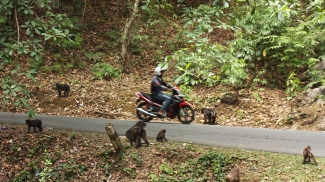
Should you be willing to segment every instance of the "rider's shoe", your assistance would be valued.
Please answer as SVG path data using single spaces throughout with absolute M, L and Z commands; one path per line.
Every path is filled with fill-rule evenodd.
M 164 118 L 166 117 L 166 113 L 164 113 L 164 112 L 160 110 L 161 111 L 158 111 L 157 115 Z

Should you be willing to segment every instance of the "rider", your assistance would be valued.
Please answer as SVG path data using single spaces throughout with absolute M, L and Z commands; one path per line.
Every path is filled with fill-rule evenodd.
M 162 106 L 160 110 L 158 111 L 158 115 L 160 115 L 164 117 L 166 117 L 165 113 L 168 107 L 172 100 L 172 96 L 168 94 L 163 93 L 162 91 L 171 91 L 173 87 L 165 82 L 163 79 L 164 72 L 166 71 L 166 68 L 158 66 L 158 67 L 155 68 L 155 74 L 151 82 L 151 93 L 154 98 L 161 101 L 165 101 Z

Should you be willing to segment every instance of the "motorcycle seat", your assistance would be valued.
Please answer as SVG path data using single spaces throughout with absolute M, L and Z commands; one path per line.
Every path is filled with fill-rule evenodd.
M 162 104 L 162 101 L 158 100 L 153 98 L 151 94 L 146 93 L 142 92 L 140 92 L 143 96 L 152 101 L 159 104 Z

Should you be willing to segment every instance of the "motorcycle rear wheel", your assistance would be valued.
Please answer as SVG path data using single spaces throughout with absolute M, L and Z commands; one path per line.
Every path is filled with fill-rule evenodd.
M 153 116 L 149 116 L 137 110 L 136 111 L 137 117 L 141 120 L 146 121 L 144 122 L 148 122 L 152 120 L 153 118 Z M 149 109 L 147 108 L 147 104 L 144 102 L 143 102 L 141 103 L 137 106 L 137 108 L 141 108 L 145 110 Z
M 178 116 L 178 120 L 183 124 L 189 124 L 194 121 L 194 119 L 195 113 L 193 108 L 189 106 L 184 106 L 179 112 Z

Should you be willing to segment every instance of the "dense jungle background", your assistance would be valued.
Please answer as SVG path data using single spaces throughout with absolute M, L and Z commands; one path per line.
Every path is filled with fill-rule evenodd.
M 306 90 L 315 89 L 324 84 L 324 46 L 325 36 L 324 27 L 325 19 L 324 2 L 319 0 L 284 1 L 272 0 L 156 0 L 135 1 L 125 0 L 108 1 L 100 0 L 1 0 L 0 5 L 0 54 L 1 62 L 0 71 L 1 111 L 17 113 L 27 113 L 31 118 L 38 114 L 136 120 L 136 91 L 148 92 L 154 68 L 159 64 L 169 65 L 164 79 L 171 84 L 180 84 L 181 89 L 187 100 L 192 103 L 196 113 L 194 124 L 203 124 L 203 117 L 200 111 L 203 107 L 216 109 L 217 115 L 217 125 L 310 130 L 325 130 L 322 102 L 299 105 L 295 99 Z M 56 82 L 69 84 L 71 88 L 69 98 L 58 97 L 55 87 Z M 232 93 L 238 97 L 238 102 L 231 104 L 220 103 L 220 99 L 226 93 Z M 316 99 L 322 101 L 324 95 L 318 95 Z

